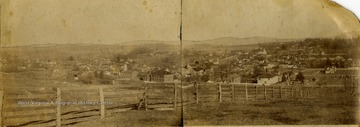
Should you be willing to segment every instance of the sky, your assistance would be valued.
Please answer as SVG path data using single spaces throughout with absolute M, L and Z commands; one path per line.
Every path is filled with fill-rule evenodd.
M 240 38 L 255 37 L 268 37 L 286 39 L 292 39 L 314 37 L 331 37 L 336 36 L 345 32 L 360 31 L 359 21 L 349 12 L 333 3 L 325 2 L 328 0 L 220 0 L 184 0 L 183 11 L 184 16 L 183 20 L 184 38 L 186 40 L 204 40 L 225 37 L 236 37 Z
M 38 44 L 93 43 L 111 44 L 140 40 L 179 41 L 179 30 L 181 18 L 181 0 L 3 0 L 4 3 L 1 8 L 1 45 L 12 45 L 16 46 Z M 284 39 L 290 39 L 314 37 L 333 37 L 345 32 L 360 31 L 359 21 L 349 12 L 345 9 L 325 0 L 183 0 L 182 12 L 183 34 L 183 40 L 206 40 L 227 37 L 247 38 L 250 37 L 268 37 Z
M 331 0 L 339 4 L 347 9 L 352 11 L 358 18 L 359 20 L 360 18 L 360 0 Z
M 178 41 L 180 22 L 180 0 L 91 0 L 8 0 L 8 11 L 3 13 L 7 18 L 4 24 L 3 29 L 7 31 L 2 34 L 2 40 L 3 44 L 18 45 L 41 44 L 55 43 L 59 44 L 66 43 L 101 43 L 108 44 L 125 42 L 137 40 L 151 40 L 174 41 Z

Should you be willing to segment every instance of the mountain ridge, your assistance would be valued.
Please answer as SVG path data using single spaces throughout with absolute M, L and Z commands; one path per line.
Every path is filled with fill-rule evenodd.
M 194 41 L 185 41 L 185 46 L 197 45 L 202 44 L 219 45 L 233 46 L 234 45 L 249 45 L 265 43 L 278 42 L 286 42 L 299 40 L 301 39 L 282 39 L 267 37 L 250 37 L 246 38 L 228 37 L 224 37 L 215 39 L 210 40 Z

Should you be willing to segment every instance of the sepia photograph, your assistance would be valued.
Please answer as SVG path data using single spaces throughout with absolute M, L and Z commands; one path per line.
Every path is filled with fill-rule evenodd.
M 110 0 L 106 1 L 100 0 L 54 0 L 50 1 L 36 0 L 7 0 L 2 3 L 1 9 L 2 19 L 0 59 L 1 70 L 0 77 L 2 92 L 1 126 L 11 127 L 30 126 L 42 127 L 59 126 L 81 126 L 85 127 L 116 126 L 181 126 L 181 54 L 181 49 L 179 36 L 181 5 L 179 0 L 158 0 L 154 1 L 134 0 Z
M 183 57 L 184 77 L 183 84 L 190 87 L 182 94 L 187 97 L 182 102 L 190 101 L 195 102 L 184 105 L 183 117 L 185 126 L 205 126 L 214 125 L 218 126 L 237 125 L 347 125 L 358 125 L 359 114 L 358 109 L 358 92 L 357 87 L 359 83 L 359 56 L 360 28 L 359 20 L 350 12 L 333 2 L 325 0 L 231 0 L 222 1 L 216 0 L 183 0 Z
M 360 72 L 360 20 L 354 13 L 331 0 L 90 0 L 0 0 L 0 127 L 58 127 L 62 126 L 77 127 L 109 127 L 136 126 L 140 127 L 175 126 L 298 126 L 337 125 L 356 126 L 360 124 L 359 94 Z

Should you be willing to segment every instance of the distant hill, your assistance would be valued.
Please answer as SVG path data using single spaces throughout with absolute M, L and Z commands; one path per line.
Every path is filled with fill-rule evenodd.
M 281 39 L 265 37 L 257 37 L 245 38 L 227 37 L 223 37 L 225 38 L 220 38 L 211 40 L 195 41 L 184 41 L 183 44 L 186 48 L 186 46 L 199 45 L 221 45 L 226 46 L 243 45 L 252 45 L 262 43 L 279 42 L 287 42 L 296 40 L 294 39 Z
M 172 51 L 176 51 L 176 52 L 180 50 L 180 44 L 176 45 L 173 43 L 166 43 L 158 41 L 144 41 L 140 42 L 127 42 L 130 44 L 94 44 L 88 43 L 66 44 L 41 44 L 26 46 L 16 46 L 0 47 L 0 57 L 2 57 L 1 54 L 13 54 L 20 57 L 30 58 L 33 59 L 37 58 L 60 59 L 65 59 L 71 56 L 75 56 L 81 58 L 102 58 L 106 57 L 109 58 L 116 54 L 124 54 L 128 53 L 134 49 L 140 47 L 145 47 L 157 50 Z
M 180 45 L 180 41 L 163 41 L 147 40 L 141 40 L 139 41 L 134 41 L 124 42 L 120 44 L 123 45 L 141 45 L 148 44 L 152 45 L 155 44 L 159 44 L 174 45 Z
M 337 36 L 335 37 L 338 38 L 346 39 L 359 38 L 360 36 L 360 31 L 354 31 L 350 32 L 347 32 L 340 34 Z
M 0 45 L 0 49 L 2 47 L 50 47 L 54 46 L 71 45 L 119 45 L 126 46 L 133 45 L 131 46 L 142 45 L 149 45 L 160 44 L 171 45 L 175 45 L 179 46 L 180 45 L 180 41 L 165 41 L 147 40 L 136 40 L 134 41 L 123 42 L 113 43 L 78 43 L 54 43 L 38 44 L 20 45 Z

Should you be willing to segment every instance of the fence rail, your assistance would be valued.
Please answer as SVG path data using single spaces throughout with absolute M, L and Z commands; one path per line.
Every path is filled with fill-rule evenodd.
M 155 109 L 162 108 L 173 109 L 177 107 L 177 103 L 181 103 L 180 90 L 181 88 L 179 83 L 162 83 L 150 82 L 152 83 L 136 84 L 124 84 L 117 86 L 88 86 L 66 87 L 33 87 L 11 86 L 1 89 L 0 90 L 1 117 L 0 126 L 56 126 L 71 125 L 86 121 L 105 118 L 107 116 L 117 113 L 133 109 Z
M 297 99 L 316 98 L 320 95 L 319 91 L 323 90 L 324 91 L 329 91 L 337 89 L 348 90 L 349 93 L 358 93 L 357 86 L 350 86 L 346 87 L 342 86 L 316 86 L 304 85 L 282 86 L 276 86 L 258 85 L 250 83 L 211 83 L 201 84 L 194 83 L 194 87 L 193 94 L 188 92 L 186 93 L 189 95 L 194 95 L 195 101 L 196 103 L 203 102 L 224 102 L 222 101 L 229 102 L 243 101 L 260 100 L 265 100 L 288 99 Z
M 200 83 L 190 84 L 186 83 L 180 84 L 181 83 L 150 82 L 141 84 L 125 84 L 117 86 L 113 85 L 101 86 L 54 87 L 21 87 L 11 86 L 0 89 L 0 106 L 1 116 L 0 126 L 58 126 L 71 125 L 86 121 L 105 118 L 107 116 L 121 112 L 134 109 L 140 110 L 157 109 L 174 109 L 185 104 L 191 103 L 212 102 L 232 102 L 247 101 L 268 100 L 291 99 L 302 99 L 315 98 L 320 95 L 319 90 L 329 91 L 340 88 L 352 91 L 358 87 L 330 86 L 263 86 L 247 83 Z

